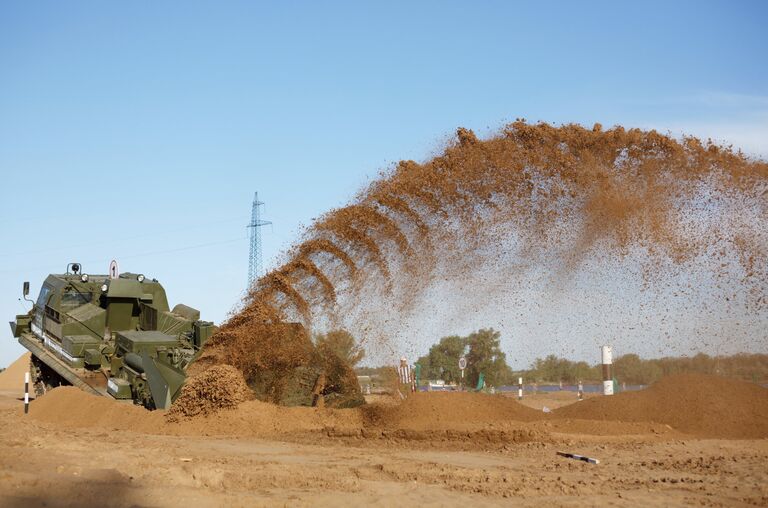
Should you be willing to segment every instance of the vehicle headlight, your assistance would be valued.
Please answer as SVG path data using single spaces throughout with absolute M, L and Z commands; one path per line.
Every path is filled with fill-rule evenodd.
M 143 274 L 139 274 L 137 277 L 138 282 L 142 283 L 145 279 L 145 276 Z
M 89 278 L 90 277 L 86 274 L 82 274 L 80 278 L 83 283 L 84 283 L 88 282 Z
M 103 292 L 107 292 L 108 288 L 108 286 L 106 283 L 101 286 L 101 291 Z

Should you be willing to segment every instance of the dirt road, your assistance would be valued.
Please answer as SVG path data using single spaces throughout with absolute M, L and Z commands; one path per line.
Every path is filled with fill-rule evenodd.
M 619 506 L 660 505 L 751 506 L 768 505 L 768 440 L 729 440 L 691 439 L 662 425 L 613 426 L 603 437 L 563 429 L 590 429 L 588 422 L 561 424 L 550 422 L 527 424 L 536 440 L 482 441 L 483 433 L 468 434 L 470 440 L 425 439 L 423 434 L 385 432 L 369 435 L 332 428 L 315 429 L 269 438 L 228 436 L 175 436 L 111 429 L 105 424 L 90 428 L 72 426 L 64 413 L 59 424 L 41 421 L 24 414 L 15 393 L 4 392 L 0 404 L 0 506 L 403 506 L 476 506 L 516 504 L 522 506 L 573 506 L 596 505 Z M 561 449 L 596 457 L 602 461 L 597 466 L 557 457 L 554 452 Z

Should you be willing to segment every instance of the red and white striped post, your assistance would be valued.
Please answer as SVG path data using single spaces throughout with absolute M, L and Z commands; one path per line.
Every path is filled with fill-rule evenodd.
M 29 384 L 30 376 L 29 372 L 25 372 L 25 384 L 24 405 L 25 405 L 24 410 L 25 414 L 28 414 L 29 410 Z
M 400 365 L 397 370 L 398 370 L 399 383 L 398 392 L 402 400 L 405 399 L 408 393 L 415 391 L 415 385 L 413 373 L 411 367 L 408 365 L 406 357 L 402 357 L 400 361 Z
M 612 363 L 612 346 L 601 346 L 602 377 L 603 383 L 603 395 L 614 395 L 613 386 Z
M 520 377 L 518 379 L 518 400 L 522 400 L 523 396 L 523 379 L 524 378 Z

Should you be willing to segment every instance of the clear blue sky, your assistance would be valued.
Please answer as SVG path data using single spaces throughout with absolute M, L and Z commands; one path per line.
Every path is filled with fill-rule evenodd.
M 485 134 L 516 118 L 562 122 L 649 127 L 716 137 L 762 157 L 768 154 L 768 2 L 383 2 L 373 7 L 370 2 L 44 2 L 0 2 L 0 233 L 0 314 L 6 322 L 24 309 L 17 300 L 23 280 L 30 280 L 35 292 L 47 272 L 63 270 L 68 261 L 82 261 L 87 272 L 105 272 L 109 259 L 117 258 L 124 269 L 153 275 L 166 284 L 172 304 L 181 301 L 201 309 L 204 316 L 221 322 L 243 291 L 247 268 L 246 224 L 253 192 L 258 189 L 274 227 L 264 231 L 264 256 L 267 266 L 300 235 L 300 226 L 332 207 L 342 205 L 381 169 L 402 158 L 427 159 L 459 125 Z M 0 366 L 12 361 L 21 351 L 5 325 L 0 332 Z

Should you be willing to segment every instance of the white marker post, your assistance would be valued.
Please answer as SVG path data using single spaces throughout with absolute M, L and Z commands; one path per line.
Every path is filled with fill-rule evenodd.
M 458 365 L 461 373 L 461 377 L 462 381 L 461 382 L 462 386 L 462 390 L 463 390 L 464 382 L 464 370 L 466 369 L 467 365 L 467 361 L 466 357 L 462 356 L 459 360 L 459 364 Z
M 25 389 L 24 402 L 25 406 L 24 410 L 25 414 L 28 414 L 29 410 L 29 384 L 30 376 L 29 372 L 25 372 Z
M 602 374 L 603 384 L 603 391 L 604 395 L 613 395 L 612 364 L 612 347 L 607 345 L 605 346 L 601 346 Z
M 583 386 L 583 382 L 580 380 L 579 379 L 578 386 L 578 400 L 583 400 L 583 392 L 584 394 Z
M 522 400 L 523 396 L 523 379 L 524 378 L 520 377 L 518 379 L 518 400 Z

